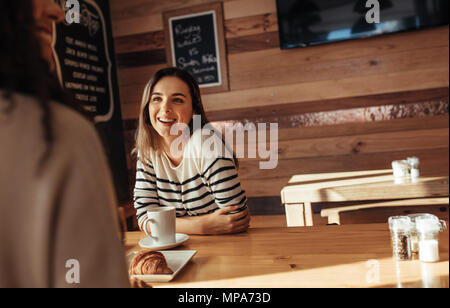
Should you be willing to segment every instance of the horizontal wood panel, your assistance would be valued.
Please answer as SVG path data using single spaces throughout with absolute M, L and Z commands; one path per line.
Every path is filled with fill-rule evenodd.
M 122 102 L 126 101 L 129 103 L 125 104 L 123 102 L 121 106 L 122 118 L 125 119 L 137 119 L 139 116 L 139 102 L 140 104 L 139 94 L 133 92 L 133 96 L 131 96 L 124 94 L 120 94 Z M 144 88 L 145 87 L 142 87 L 142 92 Z M 142 98 L 142 93 L 140 95 Z
M 234 144 L 233 148 L 235 152 L 242 161 L 260 159 L 259 148 L 278 150 L 278 159 L 284 159 L 344 155 L 368 153 L 378 153 L 389 152 L 393 149 L 400 150 L 428 149 L 448 147 L 449 131 L 447 127 L 442 129 L 402 131 L 386 133 L 370 134 L 365 135 L 357 134 L 350 136 L 307 139 L 282 141 L 277 142 L 272 144 L 264 142 L 260 144 L 254 142 Z M 254 152 L 257 158 L 248 158 L 249 150 Z M 246 155 L 240 157 L 241 153 Z M 268 136 L 265 137 L 269 140 Z
M 124 54 L 116 54 L 116 61 L 119 68 L 126 67 L 135 67 L 155 65 L 160 65 L 166 63 L 166 53 L 165 49 L 153 49 L 155 50 L 144 51 L 140 51 Z
M 173 10 L 182 8 L 204 4 L 208 3 L 215 2 L 214 0 L 169 0 L 171 1 L 163 0 L 154 0 L 150 1 L 146 0 L 129 0 L 125 1 L 121 0 L 111 0 L 111 14 L 116 22 L 117 21 L 129 19 L 133 19 L 145 16 L 150 16 L 156 14 L 161 14 L 165 11 Z
M 121 90 L 127 86 L 131 86 L 130 91 L 134 87 L 136 92 L 140 95 L 142 95 L 142 91 L 141 93 L 139 89 L 143 89 L 147 83 L 153 76 L 157 71 L 167 66 L 164 63 L 163 65 L 159 65 L 139 66 L 131 68 L 123 69 L 118 68 L 118 80 L 119 86 Z
M 232 120 L 259 118 L 263 117 L 267 118 L 315 112 L 322 112 L 334 110 L 341 110 L 362 107 L 368 107 L 409 103 L 414 103 L 439 100 L 448 98 L 449 87 L 442 88 L 406 91 L 391 93 L 367 95 L 324 100 L 285 104 L 272 105 L 269 107 L 265 106 L 257 107 L 245 107 L 237 110 L 231 109 L 232 110 L 209 111 L 207 114 L 209 119 L 216 121 Z
M 136 16 L 130 19 L 117 19 L 116 14 L 112 15 L 112 27 L 113 37 L 119 37 L 138 34 L 158 31 L 162 31 L 163 27 L 162 15 L 159 13 L 143 16 Z M 127 1 L 119 0 L 121 1 L 115 0 L 117 1 L 111 1 L 111 3 L 118 2 L 122 2 L 126 3 Z
M 232 90 L 255 88 L 321 80 L 338 79 L 360 75 L 383 74 L 387 73 L 431 68 L 448 67 L 449 59 L 448 38 L 449 34 L 447 26 L 437 29 L 394 35 L 375 38 L 365 41 L 362 47 L 360 41 L 350 41 L 337 44 L 331 44 L 302 49 L 282 50 L 278 48 L 264 50 L 260 51 L 233 55 L 229 55 L 230 75 L 230 84 Z M 420 46 L 417 41 L 421 42 Z M 410 39 L 414 36 L 414 40 Z
M 448 175 L 449 165 L 448 161 L 449 153 L 448 147 L 442 149 L 407 151 L 337 156 L 280 160 L 275 170 L 260 170 L 258 162 L 249 161 L 240 163 L 239 176 L 242 185 L 248 196 L 254 197 L 275 196 L 279 196 L 282 188 L 287 184 L 292 176 L 298 174 L 305 174 L 329 172 L 338 172 L 389 168 L 393 160 L 403 159 L 407 157 L 414 156 L 419 157 L 421 161 L 420 170 L 423 175 L 440 175 L 444 174 Z
M 306 127 L 299 127 L 278 129 L 278 141 L 299 141 L 319 139 L 323 138 L 361 136 L 369 135 L 374 136 L 391 133 L 403 133 L 406 135 L 413 135 L 412 131 L 425 131 L 434 130 L 443 132 L 444 135 L 448 133 L 449 115 L 441 115 L 439 116 L 431 116 L 380 121 L 370 122 L 348 123 L 343 124 Z M 244 142 L 248 142 L 248 132 L 244 130 Z M 267 130 L 267 136 L 269 136 L 269 130 Z M 224 134 L 223 129 L 220 133 Z
M 250 36 L 264 33 L 269 32 L 278 32 L 278 21 L 276 13 L 268 13 L 266 14 L 249 16 L 227 20 L 225 24 L 226 38 L 228 39 L 235 38 L 243 36 Z
M 251 52 L 275 48 L 279 48 L 279 37 L 278 32 L 268 32 L 259 34 L 247 36 L 239 36 L 241 37 L 227 39 L 227 50 L 229 55 L 245 52 Z
M 423 90 L 432 88 L 449 87 L 449 82 L 448 78 L 449 72 L 448 66 L 437 69 L 430 69 L 414 70 L 403 72 L 393 72 L 387 73 L 381 76 L 375 75 L 361 77 L 357 76 L 332 80 L 325 80 L 261 88 L 249 89 L 216 94 L 204 95 L 204 102 L 206 112 L 232 109 L 236 109 L 254 107 L 268 107 L 273 105 L 317 101 L 349 97 L 393 93 L 403 91 Z
M 350 123 L 337 125 L 333 125 L 310 127 L 303 127 L 283 129 L 279 129 L 279 140 L 283 141 L 290 140 L 296 140 L 308 138 L 337 137 L 335 136 L 351 136 L 357 134 L 375 134 L 401 131 L 406 132 L 413 130 L 449 128 L 449 115 L 443 115 L 441 116 L 432 116 L 416 118 L 408 118 L 383 121 L 355 123 Z
M 110 3 L 112 20 L 113 34 L 116 37 L 163 30 L 162 13 L 166 11 L 194 6 L 207 3 L 217 2 L 217 0 L 151 0 L 111 0 Z M 232 19 L 271 13 L 276 13 L 276 4 L 275 0 L 220 0 L 223 2 L 225 19 Z
M 234 56 L 230 55 L 230 81 L 232 90 L 237 90 L 289 84 L 351 77 L 356 76 L 382 75 L 392 72 L 401 72 L 413 70 L 441 68 L 448 64 L 449 54 L 448 47 L 439 47 L 414 50 L 407 50 L 368 56 L 360 56 L 352 58 L 329 60 L 324 59 L 313 63 L 303 59 L 294 54 L 284 53 L 276 49 L 271 49 Z M 255 63 L 263 63 L 264 60 L 265 65 L 251 68 Z M 434 61 L 430 62 L 431 57 Z
M 235 0 L 233 1 L 224 1 L 224 5 L 225 19 L 231 19 L 270 13 L 277 13 L 276 0 Z
M 210 3 L 219 2 L 223 2 L 225 15 L 225 19 L 230 19 L 269 13 L 276 13 L 276 0 L 169 0 L 171 1 L 163 0 L 129 0 L 125 1 L 121 0 L 111 0 L 111 12 L 115 19 L 119 20 L 126 19 L 131 19 L 142 16 L 146 16 L 167 11 L 195 6 Z
M 287 159 L 279 160 L 275 169 L 263 170 L 259 168 L 259 162 L 254 160 L 248 161 L 240 161 L 239 172 L 239 177 L 243 180 L 262 179 L 266 180 L 274 178 L 285 177 L 290 177 L 297 174 L 303 174 L 322 173 L 378 169 L 387 169 L 391 167 L 391 162 L 395 160 L 404 159 L 407 157 L 415 156 L 419 158 L 421 162 L 420 168 L 422 172 L 434 172 L 439 171 L 443 173 L 448 173 L 448 146 L 447 148 L 423 150 L 399 151 L 395 151 L 380 153 L 369 153 L 345 155 L 301 158 Z
M 116 54 L 133 53 L 133 52 L 154 50 L 157 49 L 165 49 L 165 37 L 163 31 L 156 31 L 154 32 L 149 32 L 141 34 L 137 34 L 123 37 L 118 37 L 114 39 L 115 45 L 115 50 Z
M 399 33 L 375 37 L 369 39 L 345 41 L 331 44 L 327 44 L 306 48 L 296 48 L 285 50 L 273 50 L 266 54 L 258 54 L 258 53 L 246 55 L 251 58 L 260 56 L 263 59 L 272 56 L 287 56 L 289 60 L 298 61 L 302 64 L 322 63 L 324 61 L 341 60 L 362 57 L 368 57 L 399 52 L 425 49 L 437 47 L 448 47 L 448 40 L 449 26 L 444 26 L 427 30 Z M 242 57 L 242 62 L 246 64 L 248 68 L 254 70 L 261 67 L 261 63 L 267 64 L 264 62 L 251 61 L 251 63 L 245 63 L 248 58 Z M 294 62 L 282 61 L 278 65 L 285 67 L 289 67 Z

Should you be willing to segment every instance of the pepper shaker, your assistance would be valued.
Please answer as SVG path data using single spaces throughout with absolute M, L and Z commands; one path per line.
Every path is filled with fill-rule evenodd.
M 388 219 L 391 236 L 391 242 L 393 253 L 393 258 L 400 261 L 409 260 L 411 259 L 411 247 L 410 236 L 412 224 L 410 218 L 406 216 L 393 216 Z

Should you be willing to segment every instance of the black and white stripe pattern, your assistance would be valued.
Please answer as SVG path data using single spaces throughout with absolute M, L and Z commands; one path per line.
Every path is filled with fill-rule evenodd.
M 245 192 L 241 187 L 233 159 L 224 157 L 206 158 L 184 158 L 182 163 L 177 167 L 173 167 L 167 156 L 152 153 L 151 157 L 152 161 L 144 161 L 139 157 L 137 164 L 136 183 L 134 191 L 134 203 L 137 213 L 138 222 L 141 229 L 147 233 L 146 226 L 147 220 L 146 211 L 152 207 L 163 206 L 175 206 L 177 218 L 187 215 L 196 216 L 211 213 L 220 208 L 232 205 L 241 205 L 240 211 L 245 208 L 247 200 Z

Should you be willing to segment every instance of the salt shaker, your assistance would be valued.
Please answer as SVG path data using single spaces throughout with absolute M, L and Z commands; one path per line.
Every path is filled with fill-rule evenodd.
M 410 234 L 412 225 L 410 217 L 404 216 L 391 216 L 388 221 L 391 234 L 391 241 L 393 252 L 393 258 L 400 261 L 407 260 L 411 260 L 411 253 Z
M 436 216 L 431 214 L 423 213 L 419 213 L 417 214 L 413 214 L 407 215 L 411 220 L 412 225 L 411 226 L 410 235 L 411 249 L 412 253 L 418 253 L 419 251 L 419 235 L 416 224 L 416 219 L 420 217 L 423 218 L 427 218 L 432 219 L 439 223 L 439 218 Z
M 407 160 L 396 160 L 398 161 L 393 161 L 391 165 L 393 170 L 394 180 L 396 184 L 400 184 L 405 183 L 405 179 L 410 177 L 409 170 L 410 166 Z
M 439 221 L 439 220 L 429 216 L 422 216 L 416 218 L 416 226 L 419 238 L 418 246 L 419 254 L 419 259 L 424 262 L 439 262 L 439 233 L 447 228 L 446 224 L 444 220 Z
M 416 178 L 420 176 L 419 167 L 419 158 L 415 157 L 408 157 L 407 160 L 408 163 L 410 168 L 410 175 L 412 179 Z

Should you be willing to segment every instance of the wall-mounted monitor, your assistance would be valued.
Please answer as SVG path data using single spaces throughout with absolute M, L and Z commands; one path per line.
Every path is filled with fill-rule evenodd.
M 449 24 L 448 0 L 335 0 L 277 0 L 277 8 L 281 49 L 300 47 L 305 47 L 346 40 L 370 37 L 384 34 L 429 28 Z

